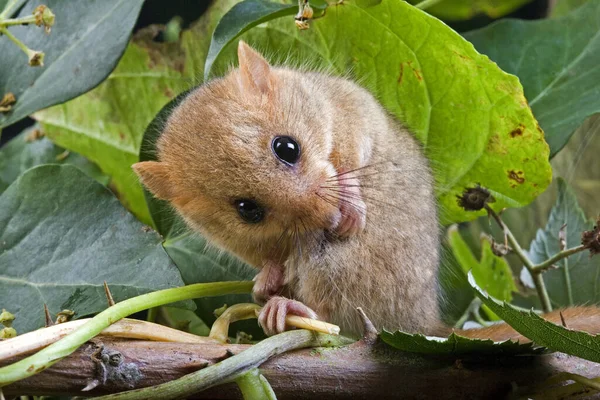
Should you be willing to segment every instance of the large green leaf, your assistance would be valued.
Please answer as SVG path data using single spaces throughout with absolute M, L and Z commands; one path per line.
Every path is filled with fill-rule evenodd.
M 589 0 L 559 0 L 555 1 L 550 13 L 550 16 L 554 18 L 563 16 L 587 2 Z
M 5 93 L 12 92 L 18 100 L 9 113 L 0 113 L 0 128 L 15 122 L 40 109 L 66 101 L 90 90 L 106 78 L 121 56 L 129 40 L 129 36 L 144 0 L 99 0 L 77 1 L 48 0 L 44 2 L 56 14 L 56 22 L 50 35 L 44 35 L 43 29 L 32 26 L 17 26 L 9 28 L 11 32 L 31 48 L 45 53 L 44 66 L 34 68 L 27 65 L 27 57 L 21 50 L 5 37 L 0 37 L 0 99 Z M 30 0 L 23 8 L 18 16 L 31 15 L 32 11 L 41 2 Z
M 72 309 L 82 316 L 101 311 L 107 306 L 102 283 L 107 282 L 116 301 L 151 291 L 184 284 L 180 274 L 162 247 L 159 235 L 138 221 L 122 207 L 110 191 L 72 166 L 44 165 L 29 169 L 0 196 L 0 308 L 6 308 L 16 315 L 15 327 L 20 333 L 41 327 L 44 323 L 43 304 L 47 304 L 52 314 L 64 309 Z
M 204 77 L 207 79 L 213 64 L 223 49 L 235 39 L 248 30 L 262 23 L 281 17 L 296 14 L 298 9 L 297 5 L 293 4 L 284 4 L 276 3 L 264 0 L 246 0 L 233 6 L 231 10 L 224 15 L 215 29 L 208 53 L 206 58 L 204 70 Z
M 553 305 L 559 307 L 578 304 L 600 303 L 600 257 L 590 258 L 588 251 L 572 255 L 567 258 L 567 263 L 563 260 L 558 263 L 560 268 L 548 271 L 543 274 L 544 281 Z M 550 258 L 560 251 L 559 242 L 559 232 L 562 226 L 566 224 L 566 240 L 567 248 L 575 247 L 581 244 L 581 235 L 583 231 L 593 229 L 594 221 L 587 219 L 579 206 L 575 195 L 562 178 L 558 180 L 558 197 L 556 203 L 551 211 L 548 222 L 544 229 L 539 229 L 535 238 L 532 242 L 528 254 L 529 258 L 535 263 L 540 263 Z M 530 280 L 528 272 L 524 269 L 521 274 L 526 282 Z M 569 298 L 568 282 L 570 282 L 570 288 L 572 303 Z
M 31 134 L 40 128 L 35 126 L 27 129 L 0 148 L 0 194 L 22 173 L 26 170 L 36 165 L 52 163 L 69 164 L 76 166 L 89 176 L 95 179 L 104 185 L 108 184 L 108 177 L 102 174 L 97 166 L 78 154 L 67 152 L 44 137 L 36 138 Z
M 444 0 L 439 3 L 427 9 L 427 12 L 444 20 L 451 21 L 456 21 L 467 20 L 479 15 L 484 14 L 492 18 L 499 18 L 514 11 L 523 5 L 528 3 L 532 0 Z M 415 4 L 422 2 L 424 0 L 409 0 L 410 3 Z
M 468 33 L 464 36 L 473 43 L 478 50 L 487 55 L 506 71 L 517 75 L 522 81 L 529 104 L 544 130 L 553 157 L 565 144 L 574 131 L 589 116 L 600 111 L 600 28 L 597 23 L 600 16 L 600 0 L 592 0 L 564 17 L 555 19 L 536 21 L 507 20 L 499 22 L 480 30 Z
M 493 296 L 501 300 L 510 302 L 512 299 L 512 292 L 516 292 L 517 290 L 510 267 L 504 258 L 496 256 L 492 250 L 492 244 L 487 236 L 481 237 L 481 259 L 478 261 L 465 241 L 461 236 L 456 226 L 448 228 L 448 241 L 455 258 L 461 266 L 465 276 L 471 271 L 478 285 L 483 288 Z M 483 308 L 491 319 L 499 319 L 496 315 L 484 306 Z
M 182 33 L 181 43 L 157 43 L 153 40 L 156 30 L 152 28 L 139 32 L 129 46 L 114 72 L 95 90 L 70 102 L 36 113 L 35 117 L 41 122 L 50 137 L 61 146 L 77 152 L 96 162 L 105 173 L 111 176 L 113 185 L 118 192 L 123 203 L 143 221 L 149 223 L 151 219 L 144 201 L 142 189 L 130 167 L 137 160 L 145 129 L 162 107 L 178 94 L 191 86 L 195 79 L 202 76 L 202 69 L 209 46 L 212 32 L 221 16 L 238 1 L 234 0 L 223 0 L 214 3 L 192 27 Z
M 534 347 L 533 342 L 522 344 L 515 341 L 494 342 L 491 340 L 486 340 L 466 338 L 453 333 L 447 338 L 429 337 L 419 334 L 411 334 L 399 331 L 394 332 L 390 332 L 383 330 L 380 335 L 381 339 L 389 345 L 398 350 L 425 354 L 440 355 L 454 355 L 458 356 L 473 355 L 481 356 L 484 355 L 512 355 L 539 354 L 545 350 L 539 347 Z
M 187 71 L 193 71 L 194 75 L 198 81 L 202 81 L 204 77 L 204 67 L 206 59 L 210 46 L 213 32 L 221 19 L 233 6 L 242 0 L 220 0 L 218 1 L 213 1 L 211 5 L 198 21 L 192 25 L 190 29 L 182 31 L 181 38 L 182 46 L 186 54 L 186 65 L 185 67 Z
M 67 103 L 36 113 L 35 118 L 41 123 L 46 134 L 59 145 L 82 154 L 94 162 L 108 175 L 112 178 L 112 184 L 118 193 L 122 202 L 143 221 L 149 223 L 150 219 L 143 195 L 142 188 L 130 166 L 137 161 L 144 130 L 160 109 L 174 96 L 189 85 L 189 80 L 184 77 L 183 69 L 184 59 L 178 44 L 156 43 L 146 34 L 142 33 L 135 42 L 131 43 L 116 69 L 105 82 L 91 92 Z
M 289 59 L 292 64 L 307 64 L 323 67 L 336 74 L 347 75 L 350 70 L 360 82 L 374 93 L 387 109 L 409 126 L 424 145 L 433 167 L 437 182 L 437 193 L 444 223 L 473 219 L 480 213 L 468 213 L 457 206 L 456 197 L 465 187 L 479 183 L 491 189 L 496 199 L 495 208 L 525 205 L 541 193 L 550 181 L 551 171 L 547 160 L 548 149 L 541 132 L 526 102 L 518 79 L 503 72 L 486 57 L 478 54 L 470 44 L 440 21 L 406 3 L 393 0 L 383 0 L 375 3 L 358 1 L 330 7 L 323 17 L 313 21 L 308 31 L 298 31 L 291 17 L 262 24 L 245 33 L 244 39 L 271 57 L 276 62 Z M 223 73 L 235 61 L 234 46 L 230 44 L 213 65 L 213 74 Z
M 486 305 L 517 331 L 526 337 L 534 341 L 536 344 L 547 347 L 552 350 L 558 351 L 596 362 L 600 362 L 600 335 L 593 336 L 585 332 L 574 331 L 547 321 L 536 314 L 532 311 L 528 312 L 521 311 L 506 303 L 495 299 L 490 296 L 477 286 L 472 274 L 469 274 L 469 281 L 477 294 Z

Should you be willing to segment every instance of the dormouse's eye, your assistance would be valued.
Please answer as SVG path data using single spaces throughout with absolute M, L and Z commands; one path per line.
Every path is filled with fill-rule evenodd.
M 257 223 L 263 220 L 265 213 L 263 208 L 253 200 L 245 199 L 239 199 L 235 201 L 236 209 L 243 220 L 249 223 Z
M 298 160 L 300 156 L 300 147 L 298 143 L 292 138 L 288 136 L 278 136 L 273 139 L 272 144 L 272 149 L 277 158 L 281 161 L 290 166 L 295 164 Z

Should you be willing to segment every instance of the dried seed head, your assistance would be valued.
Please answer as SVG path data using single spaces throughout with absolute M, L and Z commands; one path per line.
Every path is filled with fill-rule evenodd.
M 495 200 L 489 191 L 478 184 L 473 188 L 467 188 L 460 197 L 457 194 L 458 204 L 461 208 L 467 211 L 478 211 L 484 208 L 484 206 L 488 203 L 494 202 Z
M 590 255 L 593 256 L 600 253 L 600 217 L 598 217 L 596 224 L 592 230 L 588 231 L 584 231 L 582 234 L 582 244 L 590 251 Z
M 12 109 L 12 105 L 16 102 L 16 98 L 12 92 L 9 92 L 4 95 L 0 101 L 0 112 L 7 112 L 11 110 Z
M 35 18 L 35 22 L 37 26 L 45 26 L 45 32 L 49 35 L 51 28 L 55 22 L 55 16 L 52 11 L 48 7 L 44 5 L 40 5 L 34 10 L 33 14 Z
M 0 339 L 9 339 L 17 336 L 17 333 L 15 329 L 11 327 L 6 327 L 0 330 Z
M 3 326 L 10 327 L 12 324 L 12 322 L 15 318 L 15 316 L 11 313 L 3 309 L 1 314 L 0 312 L 0 324 L 5 325 Z
M 58 313 L 57 312 L 56 324 L 64 323 L 70 320 L 75 314 L 75 312 L 71 310 L 67 310 L 65 309 Z
M 501 243 L 496 242 L 492 239 L 491 245 L 491 249 L 493 254 L 499 257 L 503 257 L 507 255 L 512 249 L 508 245 Z
M 29 65 L 32 66 L 42 66 L 43 68 L 43 63 L 45 55 L 43 52 L 30 50 L 28 53 L 29 59 Z

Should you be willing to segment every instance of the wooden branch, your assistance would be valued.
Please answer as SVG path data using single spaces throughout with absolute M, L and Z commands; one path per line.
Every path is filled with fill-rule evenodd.
M 561 372 L 570 372 L 592 378 L 600 376 L 600 364 L 557 353 L 540 356 L 459 358 L 453 357 L 437 358 L 392 351 L 379 344 L 373 346 L 362 341 L 346 347 L 334 349 L 307 349 L 284 354 L 268 361 L 261 367 L 261 371 L 269 381 L 279 399 L 381 398 L 425 398 L 448 399 L 479 398 L 503 398 L 515 388 L 529 387 L 543 383 L 549 377 Z M 2 388 L 5 395 L 100 395 L 164 383 L 217 362 L 246 349 L 248 345 L 189 344 L 110 339 L 103 338 L 87 343 L 70 356 L 41 373 Z M 217 398 L 221 399 L 240 398 L 239 390 L 232 383 L 210 389 L 198 395 L 198 398 Z M 94 381 L 93 390 L 86 392 L 80 391 Z M 19 360 L 15 357 L 3 365 Z

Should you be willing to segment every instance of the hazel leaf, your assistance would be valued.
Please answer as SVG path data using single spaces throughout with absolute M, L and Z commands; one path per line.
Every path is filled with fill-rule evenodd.
M 537 344 L 546 347 L 551 350 L 558 351 L 596 362 L 600 362 L 600 335 L 595 336 L 585 332 L 571 330 L 555 324 L 544 319 L 532 311 L 529 312 L 521 311 L 507 303 L 495 299 L 489 295 L 478 286 L 472 274 L 469 272 L 469 282 L 475 291 L 477 295 L 483 302 L 487 306 L 513 328 L 517 331 Z
M 422 143 L 433 169 L 443 223 L 470 220 L 485 212 L 467 212 L 458 206 L 456 196 L 478 183 L 488 188 L 496 200 L 492 207 L 497 210 L 528 204 L 549 185 L 551 177 L 547 146 L 543 134 L 526 102 L 522 88 L 517 78 L 504 72 L 486 57 L 476 52 L 472 45 L 442 22 L 405 2 L 392 0 L 382 0 L 378 2 L 355 1 L 330 6 L 323 17 L 311 21 L 309 30 L 299 31 L 290 16 L 258 25 L 243 35 L 243 39 L 268 56 L 274 64 L 308 65 L 327 70 L 334 75 L 352 76 L 375 95 L 388 111 L 405 123 Z M 215 75 L 223 74 L 235 61 L 235 41 L 231 41 L 214 63 L 212 71 Z
M 558 268 L 544 272 L 543 276 L 552 304 L 559 307 L 564 307 L 575 304 L 600 303 L 600 257 L 591 257 L 588 251 L 573 254 L 565 260 L 558 261 Z M 578 203 L 576 196 L 563 179 L 557 179 L 558 187 L 558 195 L 545 227 L 537 231 L 535 239 L 531 243 L 528 256 L 533 263 L 540 263 L 550 258 L 560 251 L 558 236 L 562 226 L 566 224 L 566 248 L 572 248 L 581 244 L 582 232 L 593 229 L 594 221 L 586 218 Z M 530 274 L 524 268 L 522 272 L 526 277 Z
M 9 92 L 13 92 L 17 100 L 10 112 L 0 113 L 0 128 L 7 126 L 40 109 L 64 102 L 92 89 L 105 79 L 116 65 L 125 48 L 144 0 L 99 0 L 77 1 L 48 0 L 44 3 L 56 14 L 56 22 L 50 35 L 44 34 L 43 30 L 34 26 L 15 26 L 9 28 L 11 33 L 32 49 L 45 52 L 44 67 L 31 68 L 27 66 L 27 58 L 18 47 L 5 37 L 0 37 L 0 97 Z M 30 15 L 39 2 L 30 0 L 23 7 L 17 17 Z
M 591 115 L 600 112 L 600 59 L 600 28 L 597 23 L 600 16 L 600 1 L 594 0 L 587 3 L 562 17 L 536 21 L 508 20 L 501 21 L 479 30 L 468 32 L 465 36 L 481 52 L 487 55 L 507 72 L 517 75 L 522 82 L 527 100 L 545 133 L 552 157 L 560 151 L 577 128 Z
M 102 283 L 107 282 L 116 302 L 151 291 L 184 285 L 180 273 L 162 247 L 160 236 L 125 210 L 108 189 L 87 176 L 77 168 L 67 165 L 41 165 L 28 170 L 15 181 L 0 196 L 0 306 L 9 309 L 16 317 L 14 327 L 21 333 L 42 327 L 44 323 L 43 305 L 47 304 L 52 315 L 66 308 L 75 311 L 78 318 L 104 310 L 108 306 Z M 180 305 L 193 309 L 193 303 L 185 302 Z
M 491 18 L 499 18 L 516 10 L 520 7 L 532 1 L 533 0 L 504 0 L 500 1 L 494 0 L 445 0 L 437 4 L 430 7 L 425 11 L 435 16 L 446 21 L 459 21 L 468 20 L 481 15 L 485 15 Z M 418 4 L 423 0 L 408 0 L 412 4 Z

